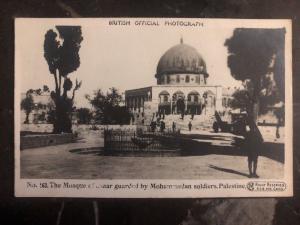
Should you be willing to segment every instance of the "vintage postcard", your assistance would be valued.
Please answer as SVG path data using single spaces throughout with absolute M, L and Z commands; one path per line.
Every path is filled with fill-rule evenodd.
M 292 39 L 291 20 L 194 19 L 180 18 L 112 18 L 60 19 L 16 18 L 15 23 L 15 195 L 19 197 L 156 198 L 267 197 L 293 196 L 292 104 Z

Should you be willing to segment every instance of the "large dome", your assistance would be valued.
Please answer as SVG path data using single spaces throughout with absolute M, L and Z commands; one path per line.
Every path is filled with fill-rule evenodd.
M 162 75 L 167 74 L 180 74 L 184 73 L 189 74 L 204 74 L 206 78 L 208 75 L 206 69 L 206 65 L 202 57 L 197 50 L 193 47 L 183 43 L 181 39 L 181 43 L 172 47 L 164 53 L 164 54 L 160 59 L 157 68 L 156 75 L 156 79 Z

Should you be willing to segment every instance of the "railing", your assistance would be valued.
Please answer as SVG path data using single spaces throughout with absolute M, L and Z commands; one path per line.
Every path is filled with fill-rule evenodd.
M 150 129 L 137 129 L 137 132 L 129 132 L 118 130 L 104 130 L 104 147 L 105 151 L 150 151 L 173 150 L 178 149 L 179 144 L 178 142 L 178 138 L 176 138 L 178 134 L 177 132 L 172 132 L 168 131 L 164 132 L 151 132 Z

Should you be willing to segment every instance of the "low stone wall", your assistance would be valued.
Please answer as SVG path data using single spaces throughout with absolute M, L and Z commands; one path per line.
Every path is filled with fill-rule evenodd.
M 73 125 L 72 128 L 73 132 L 81 132 L 93 130 L 101 130 L 103 131 L 105 129 L 122 130 L 130 130 L 135 131 L 136 129 L 136 125 L 87 125 L 81 124 L 79 125 Z
M 89 131 L 94 129 L 96 130 L 113 129 L 130 130 L 134 130 L 136 129 L 136 125 L 87 125 L 83 124 L 77 125 L 79 124 L 73 124 L 72 127 L 73 132 L 84 132 Z M 53 130 L 53 125 L 51 124 L 23 124 L 22 122 L 21 127 L 21 131 L 41 132 L 51 133 Z
M 50 134 L 46 135 L 35 135 L 21 136 L 21 141 L 20 146 L 21 150 L 30 148 L 34 148 L 47 146 L 68 143 L 72 142 L 74 139 L 74 138 L 73 134 Z

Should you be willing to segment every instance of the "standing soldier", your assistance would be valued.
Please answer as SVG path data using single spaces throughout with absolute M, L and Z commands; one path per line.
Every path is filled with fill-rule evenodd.
M 150 125 L 152 133 L 153 132 L 155 132 L 156 126 L 156 122 L 154 121 L 152 121 Z
M 192 124 L 190 120 L 188 126 L 189 130 L 190 132 L 192 128 Z
M 165 124 L 163 120 L 160 122 L 160 128 L 161 132 L 164 132 L 165 128 Z
M 249 176 L 251 178 L 257 178 L 259 177 L 256 172 L 257 171 L 257 167 L 259 152 L 262 146 L 263 140 L 259 131 L 260 130 L 255 130 L 253 131 L 249 129 L 249 131 L 246 131 L 245 136 L 245 141 L 244 146 L 246 150 L 248 158 L 248 162 Z
M 172 127 L 173 132 L 177 131 L 176 130 L 176 124 L 173 120 Z

